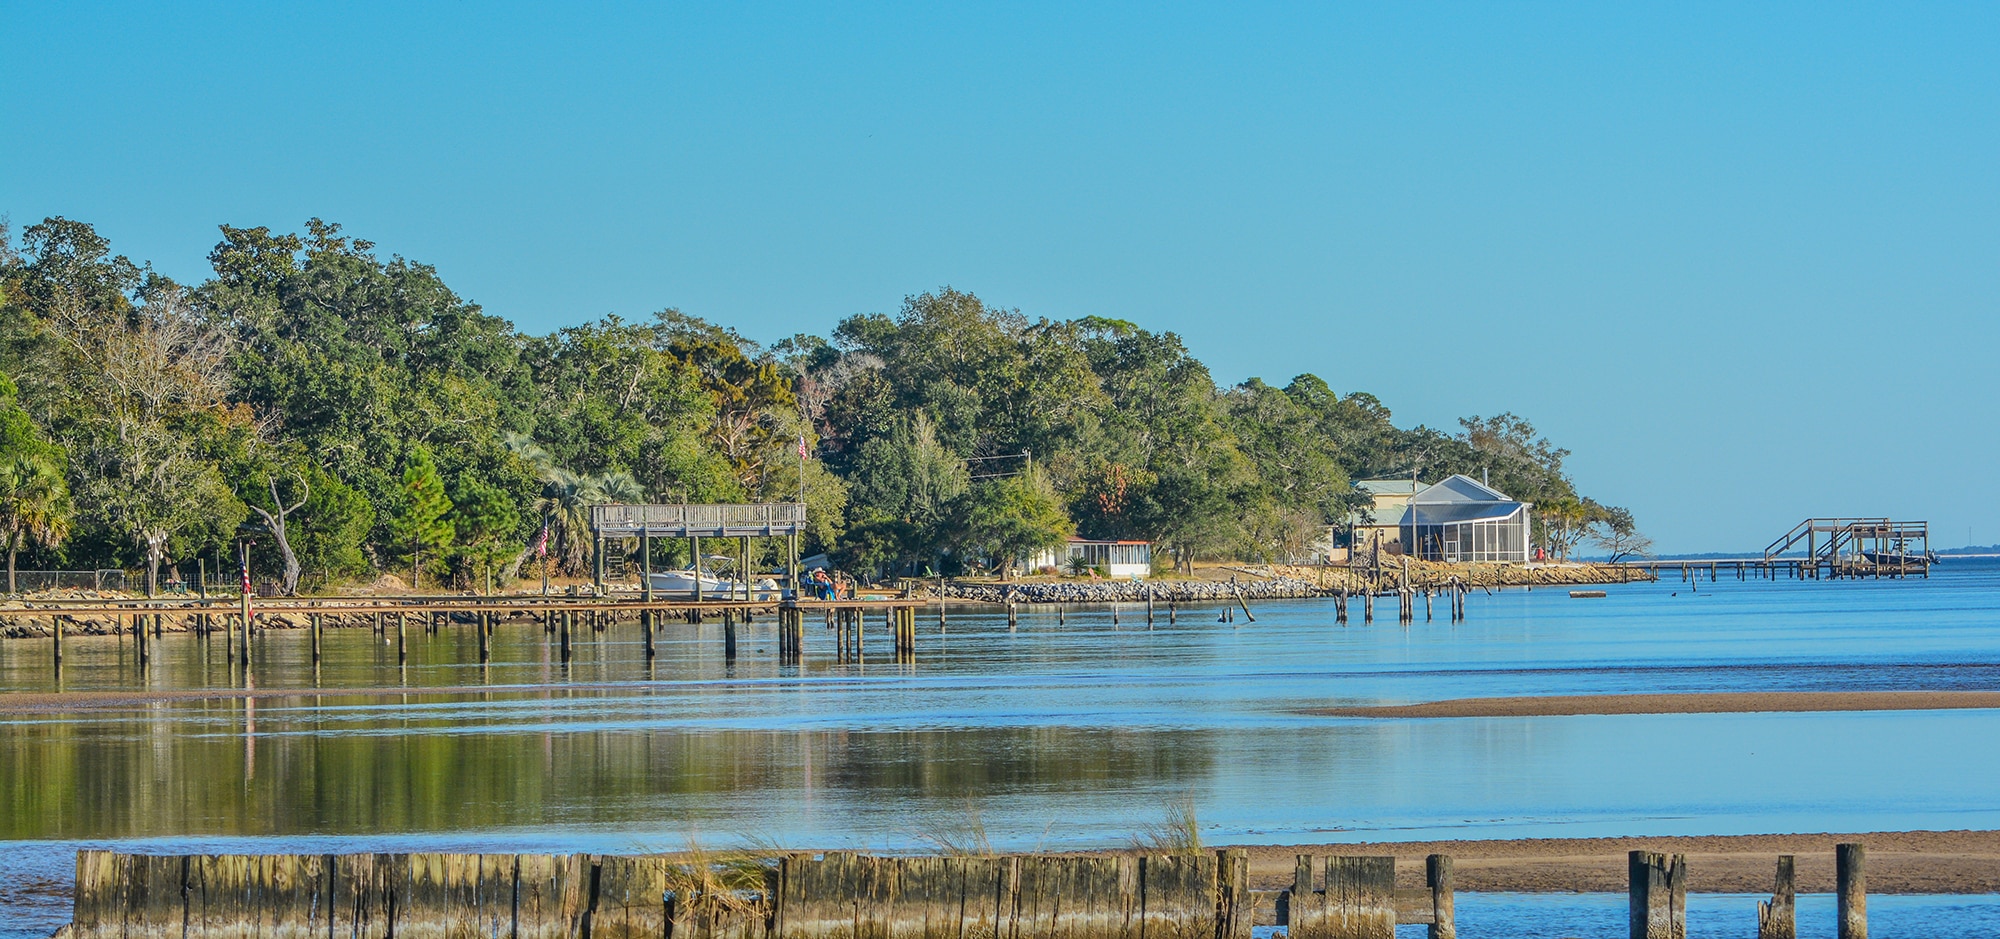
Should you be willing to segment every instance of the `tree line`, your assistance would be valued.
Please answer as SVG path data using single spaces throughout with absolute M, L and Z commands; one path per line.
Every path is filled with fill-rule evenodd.
M 1537 540 L 1559 555 L 1589 537 L 1634 536 L 1630 514 L 1580 496 L 1561 466 L 1565 455 L 1519 417 L 1464 418 L 1458 431 L 1393 427 L 1389 409 L 1367 392 L 1338 393 L 1314 375 L 1221 388 L 1177 336 L 1116 319 L 1036 320 L 948 287 L 907 298 L 897 313 L 849 316 L 827 336 L 800 334 L 766 344 L 672 308 L 635 322 L 612 315 L 542 335 L 528 334 L 453 293 L 433 267 L 391 255 L 316 218 L 296 233 L 222 226 L 205 281 L 184 285 L 124 256 L 90 225 L 56 216 L 13 233 L 0 222 L 0 522 L 11 584 L 15 569 L 143 569 L 149 587 L 198 556 L 231 566 L 238 540 L 255 540 L 254 570 L 293 591 L 306 576 L 335 582 L 394 572 L 434 585 L 479 586 L 537 573 L 582 575 L 593 562 L 588 507 L 610 502 L 806 502 L 807 545 L 861 575 L 967 571 L 1018 559 L 1072 536 L 1147 539 L 1182 570 L 1198 558 L 1293 558 L 1367 502 L 1351 479 L 1485 473 L 1509 495 L 1537 503 Z M 684 562 L 678 545 L 660 545 L 658 563 Z

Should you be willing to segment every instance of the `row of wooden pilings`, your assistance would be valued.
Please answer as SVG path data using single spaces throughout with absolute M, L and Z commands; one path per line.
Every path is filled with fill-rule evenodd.
M 1628 858 L 1630 930 L 1631 939 L 1686 939 L 1686 889 L 1687 867 L 1685 856 L 1632 850 Z M 1840 939 L 1868 939 L 1865 876 L 1865 847 L 1854 842 L 1836 845 L 1836 936 Z M 1757 939 L 1794 939 L 1798 936 L 1795 899 L 1795 857 L 1788 854 L 1777 859 L 1772 900 L 1757 903 Z
M 699 857 L 497 854 L 233 855 L 152 856 L 83 849 L 78 856 L 70 939 L 477 939 L 932 939 L 1248 939 L 1257 925 L 1284 926 L 1290 939 L 1395 939 L 1397 925 L 1426 925 L 1429 939 L 1457 939 L 1452 857 L 1429 855 L 1421 888 L 1397 888 L 1395 857 L 1299 855 L 1290 887 L 1275 892 L 1250 890 L 1247 852 L 1230 848 L 1205 855 L 883 857 L 840 853 L 788 854 L 754 866 Z M 1686 857 L 1633 850 L 1628 859 L 1631 939 L 1686 939 Z M 1844 843 L 1836 848 L 1838 939 L 1867 939 L 1863 847 Z M 1758 905 L 1758 939 L 1797 939 L 1792 856 L 1778 858 L 1773 898 Z
M 1455 623 L 1465 621 L 1467 586 L 1455 578 L 1440 587 L 1401 587 L 1388 594 L 1396 599 L 1398 607 L 1398 624 L 1407 625 L 1415 622 L 1417 602 L 1421 597 L 1424 622 L 1433 622 L 1435 599 L 1441 594 L 1446 601 L 1450 621 Z M 1343 590 L 1334 596 L 1336 622 L 1343 625 L 1349 622 L 1349 593 Z M 1373 624 L 1376 593 L 1365 591 L 1358 594 L 1362 600 L 1363 624 Z

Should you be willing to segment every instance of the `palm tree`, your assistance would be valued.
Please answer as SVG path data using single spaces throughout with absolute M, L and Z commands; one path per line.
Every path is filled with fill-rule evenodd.
M 507 449 L 532 467 L 543 482 L 543 490 L 535 505 L 548 532 L 549 554 L 563 570 L 576 574 L 587 569 L 593 545 L 590 529 L 589 509 L 593 505 L 643 502 L 647 498 L 643 486 L 628 472 L 614 471 L 599 475 L 581 474 L 557 465 L 547 450 L 524 435 L 511 433 L 502 439 Z M 525 560 L 525 550 L 514 566 Z
M 19 551 L 29 540 L 46 547 L 57 547 L 70 531 L 70 494 L 59 462 L 47 451 L 29 449 L 11 453 L 0 459 L 0 533 L 6 540 L 8 593 L 17 593 L 16 562 Z

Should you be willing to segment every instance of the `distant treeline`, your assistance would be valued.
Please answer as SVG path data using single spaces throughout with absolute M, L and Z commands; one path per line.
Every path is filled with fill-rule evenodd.
M 1351 479 L 1488 473 L 1495 487 L 1536 504 L 1537 538 L 1561 554 L 1593 531 L 1630 530 L 1630 515 L 1580 498 L 1561 468 L 1565 455 L 1513 414 L 1462 420 L 1458 432 L 1392 426 L 1389 409 L 1369 393 L 1338 394 L 1316 375 L 1220 388 L 1176 336 L 1115 319 L 1037 320 L 949 288 L 909 297 L 897 313 L 850 316 L 825 337 L 801 334 L 765 345 L 671 308 L 635 323 L 613 316 L 534 336 L 458 297 L 431 266 L 391 256 L 316 219 L 299 234 L 223 226 L 206 281 L 181 285 L 117 253 L 89 224 L 56 217 L 0 237 L 0 521 L 11 568 L 148 568 L 214 556 L 233 566 L 235 540 L 250 531 L 256 571 L 295 587 L 302 574 L 336 580 L 423 568 L 425 582 L 470 585 L 537 572 L 584 573 L 592 562 L 587 507 L 604 502 L 806 501 L 811 530 L 806 542 L 855 572 L 956 571 L 1023 556 L 1075 534 L 1153 540 L 1176 565 L 1198 558 L 1292 558 L 1361 505 Z M 667 544 L 658 563 L 685 561 Z

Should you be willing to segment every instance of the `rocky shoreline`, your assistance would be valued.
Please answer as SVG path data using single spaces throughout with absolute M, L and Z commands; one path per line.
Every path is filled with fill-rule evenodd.
M 1242 577 L 1233 581 L 1201 580 L 1101 581 L 1035 581 L 1012 583 L 946 583 L 945 599 L 986 603 L 1118 603 L 1147 601 L 1184 603 L 1313 598 L 1361 594 L 1373 588 L 1377 593 L 1393 593 L 1405 585 L 1416 590 L 1440 590 L 1456 584 L 1470 588 L 1596 585 L 1654 581 L 1658 578 L 1643 569 L 1609 565 L 1554 565 L 1452 564 L 1413 561 L 1393 567 L 1385 565 L 1372 576 L 1368 570 L 1343 566 L 1281 566 L 1242 569 Z M 925 594 L 936 597 L 938 588 L 930 586 Z

